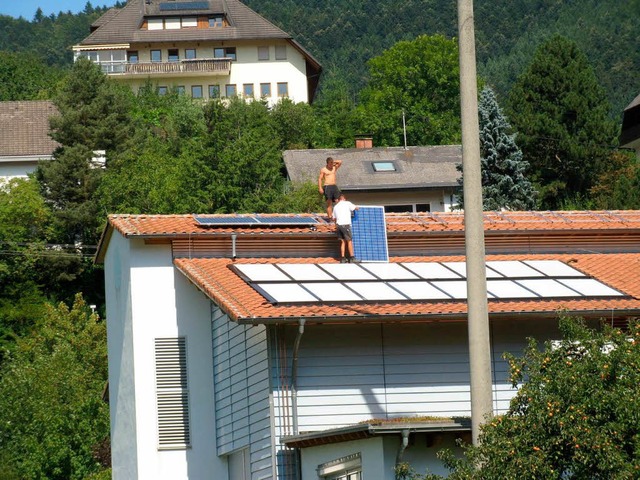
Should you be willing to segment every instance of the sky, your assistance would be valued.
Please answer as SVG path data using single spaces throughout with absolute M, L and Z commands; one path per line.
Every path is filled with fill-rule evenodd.
M 17 18 L 21 16 L 28 21 L 32 20 L 39 6 L 46 17 L 53 13 L 57 15 L 61 11 L 65 12 L 70 11 L 75 14 L 84 10 L 87 0 L 0 0 L 0 14 L 11 16 Z M 117 0 L 94 0 L 90 2 L 94 7 L 103 6 L 113 6 Z

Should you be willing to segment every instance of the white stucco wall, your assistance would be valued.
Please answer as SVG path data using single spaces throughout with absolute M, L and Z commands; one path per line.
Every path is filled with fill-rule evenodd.
M 288 86 L 288 97 L 296 103 L 303 102 L 308 103 L 308 94 L 305 59 L 301 53 L 284 40 L 274 40 L 257 43 L 235 42 L 224 46 L 235 46 L 237 59 L 231 63 L 231 75 L 222 75 L 182 76 L 176 75 L 163 77 L 157 76 L 150 78 L 154 85 L 170 87 L 183 86 L 187 95 L 191 95 L 191 86 L 200 84 L 203 88 L 204 100 L 208 100 L 208 85 L 219 85 L 221 97 L 225 97 L 225 85 L 235 83 L 238 95 L 242 95 L 244 83 L 253 84 L 255 98 L 260 99 L 260 83 L 271 83 L 271 96 L 266 98 L 270 105 L 276 104 L 279 100 L 277 88 L 277 82 L 286 82 Z M 166 61 L 168 48 L 177 48 L 182 56 L 186 48 L 195 48 L 197 58 L 213 58 L 213 48 L 221 45 L 215 44 L 198 45 L 185 43 L 177 43 L 169 47 L 165 44 L 151 44 L 151 47 L 139 50 L 139 62 L 150 62 L 150 49 L 162 49 L 162 59 Z M 148 80 L 145 76 L 127 77 L 116 75 L 112 78 L 124 81 L 136 90 Z M 287 60 L 275 60 L 275 45 L 286 45 Z M 258 46 L 269 46 L 269 60 L 258 61 Z
M 107 311 L 111 408 L 113 476 L 114 480 L 138 478 L 143 479 L 166 480 L 211 478 L 211 472 L 216 472 L 216 479 L 227 480 L 226 460 L 215 456 L 215 431 L 212 353 L 209 301 L 172 266 L 170 245 L 145 245 L 142 240 L 126 240 L 114 232 L 105 260 L 105 275 L 107 286 Z M 186 449 L 158 450 L 157 413 L 155 377 L 155 339 L 159 337 L 179 337 L 186 337 L 191 439 L 191 447 Z

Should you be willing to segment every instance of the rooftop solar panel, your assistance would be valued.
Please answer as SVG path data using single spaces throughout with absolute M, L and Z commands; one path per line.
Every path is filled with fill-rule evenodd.
M 305 226 L 314 225 L 319 222 L 313 217 L 285 216 L 251 215 L 243 215 L 241 216 L 218 216 L 214 217 L 202 216 L 193 216 L 197 223 L 202 226 L 259 226 Z
M 205 10 L 209 8 L 209 5 L 207 1 L 176 2 L 172 1 L 173 2 L 166 2 L 160 3 L 159 7 L 160 11 L 169 11 L 192 10 Z
M 319 223 L 316 219 L 312 217 L 282 216 L 275 216 L 255 215 L 254 219 L 255 218 L 259 224 L 270 225 L 313 225 Z
M 356 302 L 441 301 L 465 300 L 467 296 L 466 279 L 460 274 L 465 273 L 460 262 L 409 262 L 403 263 L 342 264 L 338 263 L 300 264 L 234 264 L 231 268 L 264 297 L 272 303 Z M 498 300 L 527 299 L 576 298 L 624 296 L 624 294 L 560 262 L 534 265 L 510 261 L 496 261 L 491 263 L 495 276 L 501 271 L 506 277 L 487 278 L 487 298 Z M 554 271 L 558 277 L 549 276 Z
M 228 216 L 220 217 L 209 217 L 195 216 L 194 218 L 199 225 L 206 226 L 236 226 L 253 225 L 259 222 L 252 216 L 242 216 L 232 217 Z
M 354 254 L 357 259 L 364 262 L 388 262 L 388 251 L 384 207 L 378 206 L 360 206 L 354 213 L 352 224 Z

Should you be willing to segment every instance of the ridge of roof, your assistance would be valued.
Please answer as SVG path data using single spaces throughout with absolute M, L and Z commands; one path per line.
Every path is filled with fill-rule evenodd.
M 116 13 L 105 19 L 96 30 L 80 41 L 79 45 L 109 44 L 114 43 L 184 41 L 230 40 L 272 38 L 291 39 L 290 35 L 238 0 L 225 0 L 220 2 L 211 0 L 207 0 L 208 9 L 190 13 L 190 15 L 207 15 L 223 13 L 227 14 L 231 20 L 232 25 L 226 28 L 206 29 L 162 30 L 140 30 L 140 26 L 145 18 L 162 17 L 174 17 L 181 14 L 174 11 L 156 12 L 141 0 L 131 0 Z M 152 0 L 150 6 L 159 5 L 158 1 Z
M 640 230 L 640 210 L 622 211 L 535 211 L 483 212 L 485 231 L 557 231 L 616 230 L 635 231 Z M 244 234 L 288 234 L 292 233 L 309 234 L 308 224 L 302 228 L 293 226 L 231 226 L 209 227 L 199 224 L 192 214 L 162 215 L 134 214 L 114 214 L 108 216 L 108 224 L 124 236 L 139 236 L 176 238 L 186 236 L 212 236 L 234 232 Z M 464 232 L 464 214 L 460 212 L 432 212 L 426 213 L 385 214 L 387 230 L 388 234 L 448 232 Z M 314 234 L 333 232 L 334 227 L 323 215 L 319 214 L 278 214 L 278 216 L 307 217 L 318 220 Z M 243 216 L 238 214 L 198 215 L 207 218 L 237 218 Z

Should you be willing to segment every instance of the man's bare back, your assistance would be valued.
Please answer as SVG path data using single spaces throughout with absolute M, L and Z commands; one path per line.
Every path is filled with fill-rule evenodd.
M 326 162 L 326 167 L 321 168 L 318 180 L 318 187 L 319 193 L 324 194 L 327 204 L 327 211 L 329 218 L 331 218 L 333 207 L 333 203 L 338 199 L 340 192 L 337 187 L 336 172 L 341 165 L 343 161 L 329 157 Z

